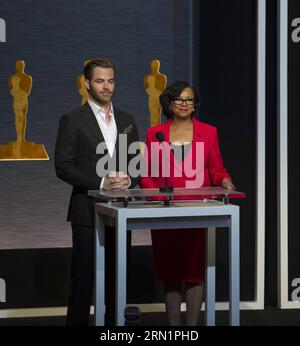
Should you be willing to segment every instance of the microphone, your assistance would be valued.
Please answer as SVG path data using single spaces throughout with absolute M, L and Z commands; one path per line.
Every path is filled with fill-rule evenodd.
M 160 192 L 167 193 L 172 193 L 174 190 L 174 188 L 168 186 L 168 178 L 166 174 L 165 187 L 160 187 L 159 190 Z M 160 143 L 164 142 L 164 134 L 161 132 L 156 132 L 156 138 Z M 164 146 L 162 146 L 163 148 L 164 153 L 166 157 L 166 159 L 169 162 Z M 165 162 L 166 165 L 166 160 Z

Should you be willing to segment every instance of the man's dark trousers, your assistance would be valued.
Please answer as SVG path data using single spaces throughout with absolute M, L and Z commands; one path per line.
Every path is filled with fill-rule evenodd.
M 89 324 L 90 307 L 92 302 L 92 298 L 94 281 L 94 228 L 87 226 L 80 226 L 72 225 L 73 244 L 71 266 L 71 292 L 69 298 L 67 320 L 67 325 L 72 326 L 85 326 Z M 106 306 L 105 325 L 112 326 L 115 324 L 115 278 L 116 254 L 115 229 L 110 227 L 106 227 L 105 236 L 105 302 Z M 128 265 L 130 254 L 130 247 L 131 235 L 129 231 L 127 235 Z

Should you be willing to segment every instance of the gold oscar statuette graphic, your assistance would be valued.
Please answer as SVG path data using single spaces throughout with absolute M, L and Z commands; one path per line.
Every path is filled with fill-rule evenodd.
M 161 124 L 161 110 L 162 112 L 161 106 L 159 100 L 161 93 L 165 90 L 167 83 L 167 77 L 159 71 L 160 67 L 160 60 L 151 60 L 151 72 L 144 77 L 144 85 L 146 93 L 149 95 L 148 102 L 150 114 L 150 123 L 151 127 Z
M 88 91 L 86 87 L 85 81 L 85 77 L 83 73 L 79 75 L 78 74 L 77 81 L 77 86 L 79 93 L 80 94 L 82 98 L 81 103 L 81 105 L 85 104 L 88 100 L 89 99 L 89 95 Z M 87 60 L 84 62 L 84 66 L 91 61 L 92 60 Z
M 28 101 L 28 97 L 30 94 L 32 86 L 32 77 L 24 72 L 25 66 L 25 62 L 19 59 L 16 63 L 16 73 L 10 76 L 8 82 L 10 92 L 13 97 L 13 110 L 15 115 L 16 141 L 0 145 L 0 160 L 10 161 L 11 160 L 50 160 L 43 144 L 37 144 L 31 141 L 27 141 L 25 136 L 27 123 Z

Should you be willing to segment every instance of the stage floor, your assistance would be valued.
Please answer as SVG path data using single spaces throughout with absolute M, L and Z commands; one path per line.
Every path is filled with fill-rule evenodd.
M 255 310 L 241 311 L 241 326 L 300 326 L 300 310 L 283 310 L 273 307 L 266 307 L 265 310 Z M 65 326 L 65 319 L 64 315 L 59 317 L 50 317 L 28 318 L 20 318 L 0 319 L 0 326 Z M 143 313 L 140 318 L 141 326 L 168 326 L 167 318 L 165 313 Z M 228 326 L 228 311 L 216 311 L 216 324 L 219 326 Z M 202 313 L 201 324 L 202 326 L 204 323 L 204 313 Z M 182 313 L 182 321 L 185 321 L 185 313 Z M 93 325 L 93 317 L 91 317 L 91 325 Z

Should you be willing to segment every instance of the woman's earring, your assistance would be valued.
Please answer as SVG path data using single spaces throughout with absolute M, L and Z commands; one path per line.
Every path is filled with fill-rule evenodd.
M 195 108 L 193 108 L 193 112 L 195 112 Z

